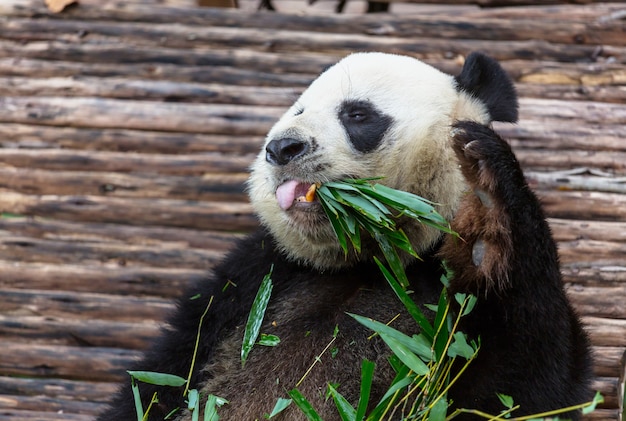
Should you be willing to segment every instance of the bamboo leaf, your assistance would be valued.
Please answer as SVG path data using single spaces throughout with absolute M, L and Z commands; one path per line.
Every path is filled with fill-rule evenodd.
M 264 315 L 271 295 L 272 287 L 271 275 L 273 268 L 272 266 L 269 273 L 265 275 L 255 298 L 247 321 L 244 333 L 244 337 L 242 345 L 241 354 L 242 367 L 244 366 L 248 356 L 258 337 L 263 320 Z
M 398 282 L 382 263 L 375 257 L 375 261 L 389 284 L 392 288 L 409 313 L 414 319 L 417 322 L 426 338 L 432 341 L 434 337 L 434 329 L 424 314 L 408 295 Z
M 460 356 L 468 360 L 471 359 L 474 354 L 475 350 L 467 343 L 465 335 L 461 332 L 457 332 L 453 334 L 454 341 L 450 345 L 448 349 L 448 357 L 453 358 Z
M 137 421 L 142 421 L 144 417 L 144 412 L 139 389 L 136 380 L 131 376 L 131 388 L 133 395 L 134 402 L 135 406 Z
M 275 335 L 265 334 L 261 333 L 260 338 L 258 342 L 258 344 L 264 346 L 273 347 L 277 346 L 280 342 L 280 338 L 279 337 Z
M 400 343 L 412 352 L 429 361 L 431 358 L 431 350 L 429 346 L 415 340 L 414 337 L 411 337 L 383 323 L 358 315 L 347 313 L 360 323 L 379 334 L 384 334 Z
M 367 408 L 370 398 L 373 379 L 373 375 L 375 367 L 375 363 L 371 361 L 365 359 L 362 361 L 361 372 L 361 382 L 360 395 L 358 404 L 355 416 L 355 421 L 362 421 L 365 417 L 366 412 Z
M 588 414 L 592 412 L 596 409 L 597 405 L 604 402 L 604 399 L 600 392 L 596 392 L 596 393 L 593 399 L 590 404 L 582 409 L 582 414 L 584 415 Z
M 222 406 L 224 404 L 228 401 L 211 394 L 207 396 L 207 401 L 205 405 L 205 409 L 203 417 L 203 421 L 219 421 L 219 416 L 217 412 L 218 407 Z
M 435 403 L 430 410 L 429 416 L 428 417 L 428 421 L 445 421 L 448 408 L 448 403 L 446 399 L 442 397 L 438 400 Z
M 309 421 L 323 421 L 322 419 L 307 399 L 296 389 L 293 389 L 287 393 L 292 399 L 293 401 L 307 417 Z
M 276 416 L 286 409 L 293 401 L 292 399 L 283 398 L 279 398 L 270 414 L 265 417 L 268 419 L 270 419 Z
M 400 284 L 404 289 L 408 288 L 409 282 L 402 263 L 395 249 L 391 244 L 388 238 L 376 231 L 372 233 L 385 257 L 393 273 Z
M 332 397 L 334 401 L 342 421 L 356 421 L 356 411 L 350 404 L 336 389 L 333 385 L 329 384 L 328 388 L 330 396 Z
M 415 373 L 422 376 L 427 376 L 430 372 L 430 370 L 426 364 L 413 353 L 412 353 L 410 349 L 386 334 L 381 333 L 380 336 L 383 340 L 391 349 L 395 355 Z
M 126 371 L 132 378 L 142 382 L 154 385 L 163 386 L 167 386 L 178 387 L 182 386 L 186 383 L 186 379 L 175 375 L 155 372 L 145 371 Z

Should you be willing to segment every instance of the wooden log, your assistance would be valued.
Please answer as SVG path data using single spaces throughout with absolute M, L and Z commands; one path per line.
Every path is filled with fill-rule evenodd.
M 81 262 L 77 264 L 54 264 L 19 262 L 0 260 L 0 284 L 3 289 L 24 289 L 72 291 L 77 293 L 94 291 L 94 285 L 98 285 L 97 292 L 103 294 L 112 294 L 163 297 L 171 299 L 180 295 L 185 288 L 192 283 L 204 281 L 209 275 L 206 270 L 175 268 L 130 267 L 107 265 L 91 265 L 86 262 Z
M 626 284 L 626 265 L 581 264 L 576 262 L 561 265 L 561 270 L 564 276 L 565 282 L 572 283 L 576 285 L 599 287 L 613 287 Z
M 18 343 L 9 341 L 3 341 L 3 357 L 0 361 L 0 374 L 5 375 L 26 376 L 31 378 L 42 377 L 56 377 L 75 380 L 81 380 L 115 382 L 127 378 L 124 371 L 142 354 L 138 351 L 110 348 L 88 348 Z
M 10 315 L 36 316 L 43 315 L 51 318 L 84 320 L 101 320 L 142 323 L 147 320 L 154 320 L 161 321 L 174 307 L 174 300 L 156 297 L 142 296 L 120 296 L 86 292 L 78 293 L 71 291 L 17 290 L 3 289 L 3 314 Z M 94 358 L 98 357 L 95 353 Z M 0 361 L 0 365 L 4 362 Z M 4 372 L 0 371 L 0 375 Z
M 207 133 L 237 135 L 264 135 L 272 125 L 285 111 L 284 107 L 259 107 L 223 104 L 202 104 L 162 103 L 141 101 L 86 98 L 0 97 L 0 107 L 5 111 L 0 116 L 0 122 L 38 124 L 58 126 L 125 129 L 140 129 L 200 133 Z
M 183 82 L 177 82 L 166 80 L 142 80 L 113 77 L 56 77 L 41 79 L 29 77 L 0 77 L 0 95 L 7 96 L 37 96 L 62 97 L 66 96 L 129 99 L 155 100 L 169 102 L 227 104 L 288 107 L 292 104 L 298 92 L 291 87 L 273 87 L 229 85 L 212 83 L 206 84 Z
M 524 121 L 530 119 L 541 122 L 554 119 L 556 120 L 575 121 L 579 124 L 589 123 L 596 124 L 624 124 L 626 121 L 626 109 L 620 104 L 615 104 L 599 102 L 573 101 L 564 101 L 548 99 L 534 98 L 520 98 L 520 121 Z
M 5 192 L 0 207 L 0 211 L 18 215 L 39 216 L 74 221 L 108 223 L 123 223 L 142 226 L 151 225 L 229 231 L 246 231 L 257 227 L 258 223 L 251 213 L 251 206 L 245 203 L 207 202 L 192 202 L 163 199 L 130 199 L 95 196 L 31 196 L 15 193 Z
M 247 171 L 255 156 L 247 154 L 242 156 L 216 153 L 170 155 L 161 154 L 110 152 L 95 152 L 88 150 L 51 149 L 41 150 L 4 149 L 0 151 L 0 163 L 14 167 L 33 168 L 57 171 L 112 172 L 129 173 L 134 172 L 147 174 L 151 173 L 156 174 L 185 176 L 233 173 L 242 173 Z
M 607 346 L 626 347 L 626 319 L 619 319 L 603 318 L 588 316 L 583 316 L 583 322 L 593 344 L 597 346 Z
M 152 320 L 132 323 L 119 321 L 80 319 L 58 318 L 48 316 L 0 315 L 0 335 L 7 340 L 21 341 L 26 340 L 32 343 L 54 343 L 59 345 L 93 347 L 105 347 L 131 349 L 145 349 L 160 332 L 159 321 Z
M 624 297 L 626 297 L 626 285 L 621 285 L 606 287 L 598 287 L 571 285 L 567 288 L 567 295 L 580 314 L 597 317 L 621 319 L 626 319 L 626 306 L 624 306 Z
M 534 19 L 543 19 L 549 16 L 560 19 L 564 21 L 579 21 L 612 20 L 619 19 L 620 13 L 624 8 L 617 3 L 611 3 L 607 2 L 599 3 L 580 3 L 573 5 L 566 2 L 558 2 L 558 4 L 547 4 L 542 1 L 543 5 L 538 3 L 534 6 L 512 7 L 482 8 L 474 8 L 464 13 L 469 17 L 484 17 L 504 19 L 517 19 L 521 18 Z
M 96 77 L 100 78 L 117 77 L 139 78 L 143 80 L 166 80 L 193 83 L 218 83 L 243 86 L 305 87 L 317 76 L 314 72 L 337 61 L 331 57 L 320 55 L 309 57 L 305 54 L 298 55 L 304 63 L 290 63 L 277 54 L 245 52 L 245 54 L 235 54 L 236 68 L 220 62 L 228 60 L 221 51 L 213 52 L 206 57 L 214 57 L 215 65 L 210 64 L 189 66 L 173 64 L 157 60 L 140 63 L 117 63 L 96 61 L 90 62 L 52 61 L 44 59 L 30 59 L 23 57 L 3 42 L 0 42 L 0 71 L 2 75 L 18 77 Z M 286 66 L 280 74 L 268 68 L 263 62 L 271 56 L 270 61 Z M 303 68 L 307 63 L 309 68 Z
M 543 121 L 526 118 L 517 125 L 495 123 L 494 126 L 501 135 L 510 140 L 516 151 L 542 149 L 553 151 L 576 150 L 596 152 L 601 151 L 625 152 L 626 148 L 621 140 L 626 134 L 626 125 L 620 123 L 616 124 L 594 124 L 590 122 L 583 122 L 575 125 L 570 121 L 557 120 Z
M 592 391 L 599 391 L 602 395 L 604 399 L 604 403 L 599 407 L 608 408 L 616 408 L 619 406 L 617 397 L 618 383 L 618 379 L 611 377 L 597 377 L 593 379 L 591 387 Z
M 594 101 L 616 103 L 622 103 L 626 102 L 626 87 L 622 86 L 615 86 L 612 84 L 587 86 L 583 85 L 578 85 L 550 84 L 547 80 L 542 83 L 526 83 L 517 85 L 517 90 L 519 95 L 525 97 L 538 97 L 557 100 L 588 101 Z
M 583 262 L 608 265 L 612 264 L 617 265 L 624 261 L 624 256 L 626 256 L 626 243 L 616 243 L 607 241 L 587 240 L 566 241 L 559 242 L 559 255 L 564 263 L 574 262 L 579 263 Z
M 346 53 L 328 53 L 323 55 L 313 50 L 304 50 L 296 54 L 283 54 L 273 51 L 255 51 L 240 49 L 226 51 L 214 48 L 194 49 L 190 50 L 161 47 L 147 47 L 120 45 L 116 42 L 99 45 L 80 45 L 57 42 L 31 42 L 26 47 L 19 42 L 0 40 L 0 58 L 5 58 L 5 65 L 11 62 L 16 63 L 16 57 L 21 64 L 25 59 L 31 64 L 42 64 L 49 60 L 56 60 L 81 63 L 96 63 L 100 66 L 104 66 L 100 71 L 87 68 L 85 75 L 109 75 L 112 67 L 134 65 L 142 71 L 136 76 L 150 75 L 150 79 L 163 79 L 161 72 L 164 68 L 173 74 L 178 67 L 181 78 L 198 82 L 239 83 L 237 76 L 243 76 L 241 83 L 246 85 L 245 76 L 251 76 L 256 84 L 265 77 L 269 84 L 280 82 L 284 87 L 284 80 L 290 80 L 288 73 L 301 73 L 304 77 L 291 78 L 292 83 L 306 85 L 305 81 L 310 82 L 312 69 L 322 70 L 325 65 L 333 64 Z M 256 72 L 276 73 L 276 68 L 282 71 L 275 76 L 257 74 Z M 8 75 L 20 75 L 21 71 L 13 69 Z M 223 76 L 218 80 L 212 78 L 215 74 Z M 246 69 L 243 73 L 232 69 Z M 61 67 L 68 69 L 67 65 L 62 62 Z M 113 72 L 124 71 L 125 67 Z
M 22 421 L 26 420 L 47 421 L 93 421 L 93 415 L 91 414 L 86 415 L 66 413 L 59 413 L 40 411 L 36 411 L 16 409 L 2 409 L 2 416 L 4 421 Z
M 98 402 L 103 403 L 108 401 L 110 397 L 118 388 L 118 384 L 114 383 L 82 381 L 48 378 L 41 378 L 37 379 L 0 376 L 0 394 L 8 396 L 12 395 L 33 396 L 31 397 L 44 396 L 55 398 L 63 398 L 76 401 L 81 401 Z
M 624 347 L 593 347 L 592 351 L 594 359 L 594 372 L 596 376 L 603 377 L 612 377 L 616 378 L 619 376 L 620 366 L 620 359 L 624 352 Z
M 70 420 L 79 419 L 89 419 L 81 417 L 88 415 L 94 416 L 103 410 L 106 405 L 102 403 L 85 402 L 68 400 L 64 398 L 51 398 L 43 396 L 34 397 L 22 396 L 12 396 L 0 395 L 0 412 L 4 421 L 12 418 L 5 418 L 5 410 L 14 411 L 19 409 L 20 417 L 22 417 L 29 413 L 45 413 L 43 420 L 50 420 L 48 414 L 57 414 L 70 415 Z
M 571 219 L 566 219 L 550 218 L 549 221 L 554 238 L 558 241 L 592 240 L 618 242 L 626 243 L 626 222 L 618 221 L 575 220 Z
M 159 245 L 137 245 L 113 244 L 98 241 L 82 242 L 35 239 L 31 237 L 12 236 L 5 236 L 0 239 L 0 258 L 9 261 L 56 264 L 66 264 L 77 265 L 82 262 L 93 265 L 99 263 L 106 265 L 150 267 L 179 267 L 202 270 L 207 270 L 221 260 L 223 253 L 218 251 L 202 249 L 182 248 L 177 246 Z
M 390 35 L 409 38 L 427 37 L 436 38 L 443 34 L 450 39 L 484 39 L 515 40 L 536 39 L 538 34 L 547 41 L 561 43 L 624 44 L 619 21 L 608 19 L 600 21 L 596 20 L 576 21 L 570 18 L 563 22 L 561 15 L 567 15 L 568 8 L 558 15 L 554 12 L 543 19 L 528 19 L 518 15 L 515 19 L 493 19 L 475 14 L 468 19 L 459 12 L 452 16 L 443 14 L 432 14 L 428 16 L 412 15 L 408 18 L 389 14 L 384 18 L 371 16 L 361 16 L 357 21 L 350 16 L 338 15 L 298 15 L 215 10 L 199 10 L 197 17 L 185 9 L 149 10 L 147 6 L 135 5 L 120 9 L 110 9 L 86 5 L 61 16 L 66 22 L 43 20 L 21 20 L 16 16 L 10 20 L 5 36 L 13 35 L 19 40 L 31 33 L 38 39 L 59 33 L 72 33 L 72 21 L 82 22 L 86 19 L 90 21 L 89 37 L 109 32 L 98 28 L 99 20 L 119 22 L 149 22 L 153 28 L 159 23 L 161 28 L 172 22 L 194 26 L 192 36 L 187 35 L 186 42 L 203 39 L 204 29 L 212 27 L 261 28 L 279 28 L 283 30 L 349 34 L 368 34 L 381 36 Z M 172 33 L 154 39 L 172 38 Z M 47 13 L 48 17 L 56 19 L 57 15 Z M 119 35 L 128 36 L 123 30 Z M 550 30 L 546 30 L 548 21 Z
M 524 149 L 520 150 L 516 150 L 516 155 L 524 169 L 532 169 L 535 174 L 530 176 L 529 180 L 535 188 L 542 188 L 559 187 L 552 183 L 548 183 L 546 174 L 540 175 L 536 173 L 540 172 L 544 173 L 570 170 L 574 168 L 586 167 L 596 169 L 607 172 L 621 174 L 626 174 L 626 152 L 594 151 L 568 150 L 561 150 L 557 156 L 552 150 L 533 150 Z M 616 180 L 612 189 L 596 189 L 594 190 L 615 191 L 619 192 L 623 191 L 622 183 Z
M 554 218 L 611 221 L 622 221 L 626 219 L 626 196 L 614 193 L 565 191 L 537 190 L 538 195 L 540 198 L 548 216 Z
M 107 243 L 133 245 L 150 245 L 168 247 L 191 248 L 224 251 L 232 247 L 234 240 L 243 236 L 240 233 L 179 228 L 154 226 L 130 226 L 126 224 L 84 223 L 69 221 L 63 221 L 44 218 L 0 218 L 0 229 L 5 236 L 7 232 L 17 236 L 28 236 L 39 239 L 45 239 L 59 241 L 81 241 L 88 242 L 93 241 Z
M 126 152 L 125 156 L 131 155 L 127 152 L 140 152 L 144 154 L 169 154 L 184 155 L 216 152 L 225 156 L 256 154 L 260 151 L 263 140 L 263 136 L 248 136 L 208 135 L 189 133 L 164 132 L 141 130 L 111 129 L 98 129 L 44 126 L 24 124 L 11 124 L 7 123 L 0 125 L 0 146 L 4 149 L 64 149 L 98 151 Z M 168 161 L 177 159 L 174 157 L 168 157 Z
M 150 174 L 124 174 L 108 172 L 62 171 L 53 171 L 28 168 L 0 168 L 0 187 L 21 193 L 40 195 L 103 195 L 111 197 L 140 198 L 164 198 L 186 200 L 213 201 L 247 201 L 247 195 L 244 191 L 248 174 L 244 173 L 226 174 L 208 174 L 201 176 L 165 176 Z
M 614 409 L 597 409 L 591 413 L 584 415 L 582 419 L 587 421 L 598 420 L 598 421 L 617 420 L 618 418 L 618 410 L 613 408 Z

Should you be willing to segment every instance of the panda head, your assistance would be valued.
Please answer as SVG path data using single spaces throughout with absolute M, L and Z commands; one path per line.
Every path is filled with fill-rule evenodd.
M 263 225 L 271 232 L 279 247 L 290 259 L 324 270 L 353 264 L 360 259 L 368 259 L 377 251 L 373 246 L 364 245 L 362 254 L 345 256 L 319 203 L 299 200 L 312 184 L 349 178 L 383 177 L 381 182 L 393 188 L 411 192 L 438 203 L 440 213 L 449 220 L 453 217 L 466 187 L 450 144 L 455 121 L 469 120 L 487 124 L 494 120 L 513 122 L 517 120 L 517 99 L 512 83 L 498 63 L 485 55 L 474 53 L 467 57 L 461 73 L 454 78 L 414 58 L 381 53 L 356 53 L 345 58 L 322 73 L 273 127 L 268 134 L 263 148 L 253 165 L 248 187 L 252 204 Z M 427 251 L 439 241 L 441 233 L 411 220 L 401 221 L 402 227 L 418 253 Z

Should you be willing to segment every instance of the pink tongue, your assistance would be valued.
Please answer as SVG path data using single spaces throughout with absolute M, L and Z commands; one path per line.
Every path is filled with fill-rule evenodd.
M 285 210 L 289 209 L 292 205 L 295 199 L 295 190 L 299 183 L 295 180 L 291 180 L 284 183 L 277 188 L 276 193 L 276 197 L 279 205 L 281 209 Z

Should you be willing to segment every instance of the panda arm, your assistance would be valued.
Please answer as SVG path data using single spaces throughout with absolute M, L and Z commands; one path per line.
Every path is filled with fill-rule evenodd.
M 177 375 L 184 378 L 188 377 L 202 315 L 208 307 L 206 315 L 203 320 L 190 388 L 195 388 L 202 379 L 202 369 L 210 359 L 213 351 L 225 331 L 231 330 L 245 322 L 252 304 L 264 275 L 269 272 L 272 261 L 267 255 L 271 245 L 265 246 L 265 234 L 261 231 L 240 241 L 235 248 L 215 270 L 212 277 L 193 286 L 179 300 L 177 308 L 167 322 L 162 334 L 146 353 L 141 361 L 134 365 L 133 370 L 158 372 Z M 158 404 L 154 405 L 150 411 L 150 420 L 161 420 L 172 410 L 178 407 L 186 407 L 182 394 L 183 388 L 157 386 L 141 383 L 139 387 L 144 408 L 147 407 L 154 393 L 158 394 Z M 124 421 L 136 420 L 136 413 L 129 379 L 114 398 L 109 408 L 97 419 L 101 421 L 109 420 Z
M 588 340 L 566 297 L 560 272 L 557 249 L 539 201 L 527 184 L 520 166 L 508 144 L 489 127 L 474 122 L 464 121 L 457 124 L 453 145 L 463 173 L 470 187 L 452 224 L 462 239 L 447 238 L 440 253 L 454 273 L 449 292 L 473 293 L 479 299 L 474 311 L 462 322 L 461 330 L 482 343 L 478 355 L 451 394 L 458 406 L 481 409 L 496 414 L 503 409 L 495 392 L 511 395 L 522 408 L 514 414 L 531 413 L 582 403 L 590 398 L 589 381 L 592 372 Z M 568 414 L 578 420 L 579 414 Z

